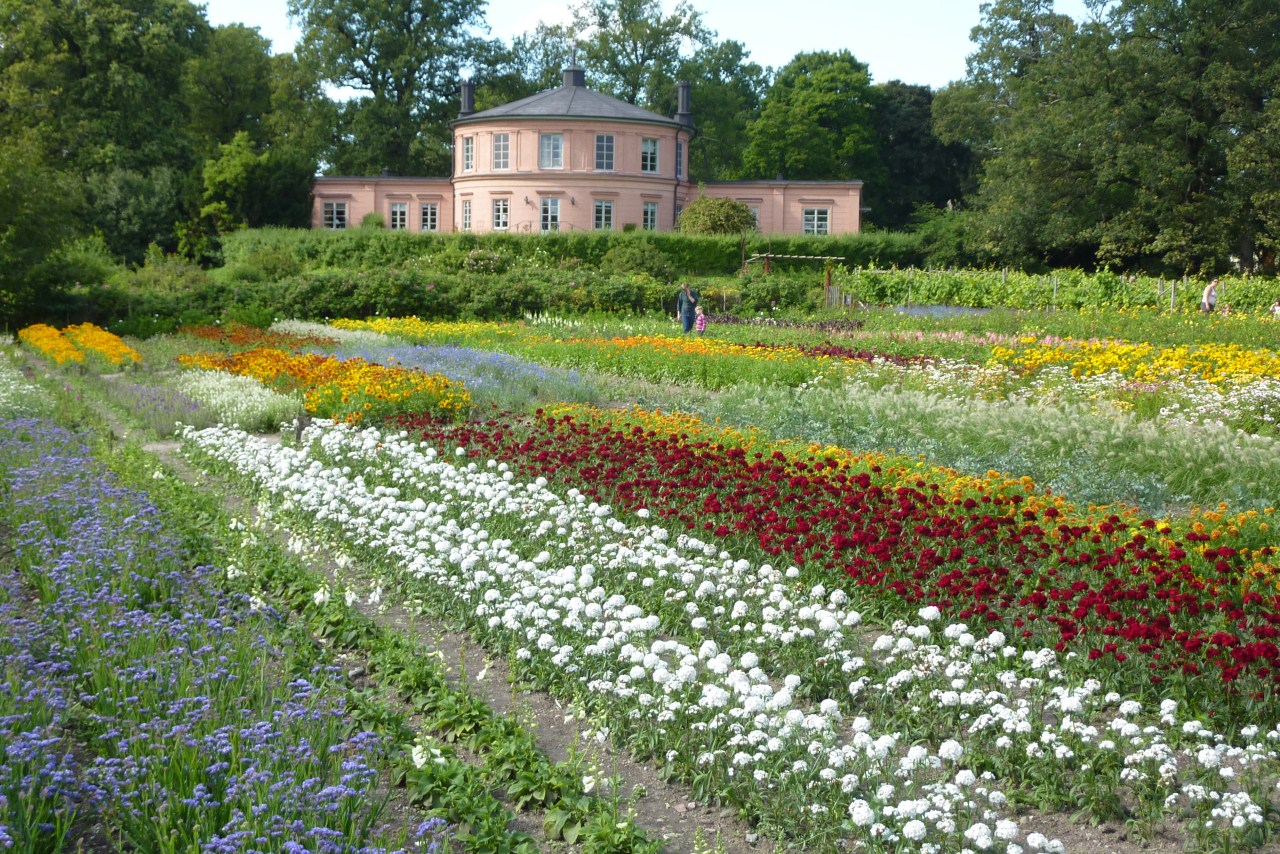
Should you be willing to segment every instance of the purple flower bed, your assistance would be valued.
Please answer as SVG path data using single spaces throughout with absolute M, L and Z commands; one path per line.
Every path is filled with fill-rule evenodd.
M 386 347 L 366 346 L 347 346 L 332 354 L 341 359 L 361 358 L 372 363 L 418 369 L 427 373 L 440 373 L 464 385 L 475 396 L 498 395 L 506 398 L 519 389 L 542 390 L 558 399 L 569 401 L 581 400 L 591 392 L 589 380 L 575 371 L 547 367 L 502 353 L 457 346 L 423 345 L 395 345 Z
M 378 794 L 387 752 L 374 733 L 360 731 L 324 669 L 315 667 L 306 645 L 286 645 L 279 619 L 222 590 L 221 572 L 193 564 L 146 495 L 121 486 L 71 433 L 43 421 L 0 423 L 0 537 L 10 539 L 17 572 L 0 573 L 0 752 L 0 846 L 27 851 L 57 851 L 93 824 L 120 846 L 140 850 L 230 852 L 253 851 L 378 852 L 384 795 Z M 443 838 L 438 821 L 419 827 L 419 841 L 430 851 Z M 71 732 L 87 749 L 72 751 Z M 68 719 L 68 705 L 78 708 L 74 721 Z

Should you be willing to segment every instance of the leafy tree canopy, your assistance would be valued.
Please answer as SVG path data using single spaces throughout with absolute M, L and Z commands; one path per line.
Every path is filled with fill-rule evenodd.
M 733 235 L 756 231 L 756 219 L 750 208 L 744 204 L 731 199 L 700 196 L 687 205 L 681 213 L 679 220 L 679 228 L 683 233 L 702 235 Z

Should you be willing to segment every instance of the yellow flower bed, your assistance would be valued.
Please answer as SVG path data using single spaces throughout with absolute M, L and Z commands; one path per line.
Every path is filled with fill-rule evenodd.
M 138 352 L 129 346 L 118 336 L 90 323 L 68 326 L 64 331 L 65 336 L 87 354 L 99 356 L 112 366 L 141 363 L 142 357 Z
M 20 340 L 59 366 L 67 364 L 83 364 L 86 356 L 64 334 L 54 327 L 44 324 L 36 324 L 20 329 L 18 336 Z
M 340 319 L 330 322 L 332 327 L 339 329 L 376 332 L 413 339 L 435 339 L 450 340 L 455 338 L 475 336 L 514 337 L 520 327 L 510 323 L 470 321 L 425 321 L 413 316 L 396 318 L 374 318 L 363 321 L 348 319 Z
M 465 386 L 439 374 L 427 374 L 418 370 L 381 366 L 357 358 L 345 361 L 315 354 L 293 355 L 281 350 L 257 349 L 231 354 L 197 354 L 179 356 L 180 364 L 208 370 L 220 370 L 247 376 L 285 391 L 302 390 L 307 411 L 319 416 L 354 423 L 370 418 L 384 418 L 396 415 L 420 413 L 452 418 L 464 416 L 471 406 L 471 397 Z
M 1234 344 L 1207 344 L 1156 349 L 1150 344 L 1113 341 L 1080 341 L 1048 345 L 1036 344 L 1019 349 L 997 346 L 992 349 L 992 361 L 1020 369 L 1028 375 L 1050 365 L 1068 366 L 1074 377 L 1081 378 L 1116 372 L 1140 381 L 1150 382 L 1188 374 L 1198 376 L 1218 386 L 1243 385 L 1262 379 L 1280 379 L 1280 353 L 1269 349 L 1250 350 Z
M 136 364 L 142 361 L 140 354 L 128 345 L 119 337 L 91 323 L 68 326 L 62 331 L 45 324 L 35 324 L 19 331 L 19 339 L 59 365 L 94 363 L 99 367 L 116 368 L 128 364 Z
M 837 469 L 815 469 L 811 476 L 825 477 L 837 472 L 864 471 L 879 467 L 878 478 L 916 489 L 918 481 L 940 484 L 946 491 L 940 494 L 949 499 L 984 494 L 1023 495 L 1023 508 L 1037 510 L 1052 506 L 1064 513 L 1076 513 L 1075 507 L 1059 496 L 1044 494 L 1029 477 L 1012 478 L 995 471 L 988 471 L 985 477 L 966 475 L 951 469 L 876 452 L 860 452 L 796 440 L 774 440 L 752 427 L 744 430 L 708 423 L 693 415 L 646 410 L 638 406 L 624 409 L 602 409 L 585 404 L 557 404 L 544 410 L 553 418 L 569 415 L 579 422 L 608 426 L 625 431 L 637 428 L 663 435 L 682 435 L 692 442 L 706 442 L 740 449 L 750 454 L 760 453 L 766 458 L 778 451 L 793 462 L 835 461 Z

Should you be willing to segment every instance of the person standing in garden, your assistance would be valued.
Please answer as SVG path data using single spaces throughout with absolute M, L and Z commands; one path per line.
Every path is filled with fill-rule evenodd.
M 684 333 L 689 333 L 693 328 L 695 321 L 695 309 L 699 306 L 700 294 L 697 289 L 691 289 L 687 282 L 682 284 L 681 289 L 678 293 L 676 306 L 678 319 L 681 321 Z
M 1201 309 L 1205 314 L 1212 314 L 1215 310 L 1217 302 L 1217 298 L 1218 278 L 1213 278 L 1202 294 Z
M 699 335 L 704 335 L 708 321 L 707 317 L 701 305 L 695 306 L 695 329 Z

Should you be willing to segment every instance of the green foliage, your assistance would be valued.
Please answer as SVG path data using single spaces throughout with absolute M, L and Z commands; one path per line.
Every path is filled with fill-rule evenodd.
M 710 197 L 701 195 L 681 211 L 679 219 L 679 229 L 681 233 L 699 235 L 740 235 L 755 231 L 755 218 L 748 206 L 732 199 Z
M 934 133 L 932 113 L 933 92 L 926 86 L 918 86 L 892 81 L 873 87 L 872 123 L 884 169 L 881 182 L 870 181 L 865 188 L 864 201 L 870 208 L 866 218 L 880 228 L 903 228 L 910 224 L 919 205 L 942 209 L 949 203 L 959 201 L 963 193 L 962 180 L 972 169 L 969 149 L 963 145 L 942 143 Z
M 574 32 L 588 34 L 577 42 L 584 63 L 596 85 L 603 91 L 627 102 L 651 108 L 657 106 L 657 100 L 673 88 L 674 76 L 680 62 L 680 49 L 685 44 L 700 45 L 710 41 L 712 35 L 702 22 L 700 13 L 689 3 L 678 3 L 670 13 L 666 13 L 660 0 L 589 0 L 574 9 Z
M 861 180 L 876 183 L 882 169 L 872 126 L 872 97 L 869 69 L 846 50 L 835 52 L 800 53 L 781 70 L 766 94 L 760 116 L 748 126 L 749 143 L 744 156 L 744 167 L 750 177 L 773 178 L 779 175 L 795 180 Z
M 364 215 L 360 223 L 359 228 L 363 230 L 381 230 L 386 228 L 385 218 L 380 212 L 372 211 Z
M 199 145 L 210 147 L 230 143 L 238 133 L 253 132 L 254 141 L 261 141 L 261 119 L 271 109 L 271 84 L 272 72 L 270 42 L 254 28 L 241 24 L 231 24 L 214 29 L 204 50 L 187 62 L 181 70 L 181 97 L 188 111 L 187 128 Z
M 1223 270 L 1234 253 L 1247 268 L 1257 261 L 1255 246 L 1268 242 L 1269 176 L 1276 173 L 1280 152 L 1268 144 L 1267 106 L 1273 99 L 1280 44 L 1273 36 L 1280 23 L 1280 8 L 1265 0 L 1236 3 L 1125 2 L 1077 27 L 1068 16 L 1055 14 L 1049 0 L 1002 0 L 984 6 L 967 80 L 937 113 L 942 136 L 981 143 L 986 159 L 978 198 L 984 251 L 1006 263 L 1043 262 L 1055 266 L 1102 264 L 1177 272 Z
M 289 0 L 289 11 L 300 23 L 303 33 L 297 53 L 309 66 L 321 71 L 328 83 L 368 93 L 369 97 L 349 100 L 340 107 L 338 142 L 326 159 L 338 174 L 378 174 L 385 168 L 401 174 L 429 175 L 446 173 L 450 164 L 448 122 L 460 69 L 470 63 L 478 42 L 469 29 L 484 22 L 482 0 L 446 0 L 426 5 L 407 0 Z
M 14 327 L 41 315 L 41 310 L 46 309 L 50 293 L 41 294 L 35 274 L 45 257 L 71 235 L 75 226 L 76 188 L 65 176 L 43 166 L 32 135 L 25 133 L 0 140 L 0 196 L 6 200 L 0 207 L 0 312 L 0 327 Z M 49 271 L 43 278 L 47 286 L 67 284 L 67 280 Z
M 811 313 L 821 305 L 822 287 L 821 273 L 800 274 L 783 272 L 766 274 L 759 268 L 755 268 L 739 277 L 743 311 L 772 314 L 778 311 L 800 309 Z
M 668 258 L 676 275 L 718 275 L 733 273 L 741 267 L 744 245 L 738 236 L 707 236 L 665 232 L 632 233 L 589 231 L 526 235 L 514 234 L 423 234 L 382 229 L 350 229 L 343 231 L 265 228 L 240 231 L 224 236 L 222 250 L 226 264 L 233 269 L 254 253 L 267 248 L 286 250 L 304 269 L 402 266 L 410 261 L 434 268 L 434 256 L 449 252 L 445 259 L 461 257 L 478 246 L 509 255 L 513 267 L 583 263 L 599 267 L 610 250 L 633 242 L 651 246 Z M 917 236 L 900 232 L 875 231 L 858 234 L 817 237 L 797 235 L 746 235 L 745 250 L 748 256 L 761 253 L 838 256 L 851 266 L 921 265 L 924 261 Z M 452 261 L 443 260 L 444 269 L 454 269 Z
M 641 273 L 660 281 L 669 283 L 674 281 L 676 276 L 672 262 L 668 255 L 648 240 L 641 239 L 618 242 L 609 249 L 601 260 L 599 267 L 602 272 L 618 274 Z

